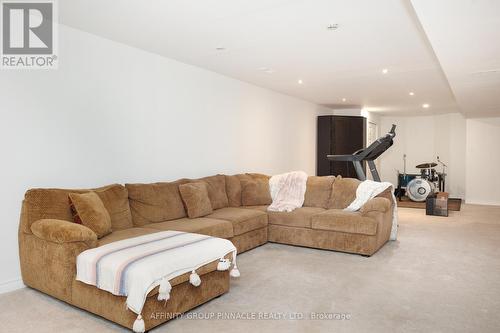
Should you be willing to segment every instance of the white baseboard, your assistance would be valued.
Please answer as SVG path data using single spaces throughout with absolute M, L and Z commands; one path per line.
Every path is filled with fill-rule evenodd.
M 26 287 L 25 286 L 22 280 L 23 279 L 18 278 L 20 279 L 16 279 L 8 281 L 0 282 L 0 294 L 12 291 L 19 289 Z
M 465 200 L 465 203 L 468 204 L 475 205 L 492 206 L 500 206 L 500 202 L 492 201 L 485 201 L 477 200 L 471 199 L 473 200 Z

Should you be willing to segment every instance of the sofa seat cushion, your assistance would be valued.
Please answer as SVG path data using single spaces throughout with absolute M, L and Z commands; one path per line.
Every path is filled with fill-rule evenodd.
M 184 218 L 175 220 L 157 223 L 153 223 L 145 226 L 146 227 L 163 231 L 170 230 L 181 231 L 186 232 L 203 234 L 215 237 L 226 238 L 234 237 L 232 223 L 228 221 L 204 217 L 191 219 L 189 218 Z
M 242 206 L 241 208 L 257 210 L 260 211 L 268 213 L 267 212 L 267 208 L 268 210 L 269 205 L 256 205 L 252 206 Z
M 140 236 L 157 232 L 160 230 L 138 227 L 133 228 L 126 229 L 114 231 L 106 236 L 98 240 L 98 246 L 100 246 L 117 241 Z
M 232 222 L 234 236 L 240 235 L 244 233 L 262 228 L 267 226 L 268 222 L 267 214 L 261 211 L 241 208 L 228 207 L 216 210 L 211 214 L 206 216 L 209 218 L 212 218 L 224 220 Z
M 364 216 L 359 212 L 351 212 L 335 209 L 331 209 L 312 217 L 312 229 L 332 231 L 355 234 L 372 235 L 376 235 L 377 231 L 377 223 L 374 219 Z
M 281 225 L 293 227 L 298 227 L 311 228 L 311 217 L 317 214 L 321 213 L 326 210 L 322 208 L 312 207 L 302 207 L 296 209 L 291 212 L 274 212 L 270 211 L 268 212 L 269 220 L 269 224 L 277 225 Z

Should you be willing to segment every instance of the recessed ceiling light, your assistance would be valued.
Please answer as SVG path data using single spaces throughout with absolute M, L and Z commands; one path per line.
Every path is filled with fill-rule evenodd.
M 223 51 L 227 49 L 224 47 L 216 47 L 217 52 L 218 51 Z
M 296 82 L 298 82 L 298 84 L 303 84 L 303 83 L 302 79 L 300 79 Z
M 346 102 L 348 100 L 346 98 L 342 98 L 342 102 Z
M 328 30 L 333 31 L 338 29 L 339 27 L 339 25 L 335 23 L 331 23 L 333 24 L 329 24 L 327 27 Z
M 409 92 L 410 97 L 411 96 L 414 96 L 415 95 L 414 92 Z
M 389 73 L 388 72 L 388 70 L 389 69 L 386 68 L 382 69 L 382 73 L 385 74 Z
M 421 107 L 425 108 L 429 108 L 431 106 L 429 104 L 425 103 L 421 105 L 423 106 Z

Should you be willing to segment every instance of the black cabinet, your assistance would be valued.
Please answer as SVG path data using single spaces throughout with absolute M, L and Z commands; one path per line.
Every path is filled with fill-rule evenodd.
M 366 142 L 366 118 L 355 116 L 318 116 L 317 129 L 317 176 L 334 175 L 340 175 L 344 177 L 358 178 L 351 162 L 333 162 L 327 159 L 326 155 L 345 154 L 351 154 L 360 149 L 365 148 Z

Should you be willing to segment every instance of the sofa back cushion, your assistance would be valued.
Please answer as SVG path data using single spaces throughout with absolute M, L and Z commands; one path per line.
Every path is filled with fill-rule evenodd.
M 356 192 L 357 188 L 361 182 L 360 180 L 353 178 L 342 178 L 341 176 L 337 176 L 334 182 L 333 181 L 332 191 L 327 209 L 343 209 L 347 207 L 355 200 L 356 196 Z
M 246 173 L 244 174 L 238 174 L 230 176 L 226 175 L 226 192 L 228 197 L 228 201 L 229 207 L 238 207 L 242 206 L 242 190 L 241 181 L 251 181 L 256 180 L 265 181 L 269 181 L 270 176 L 264 174 L 256 173 Z
M 246 175 L 251 177 L 253 180 L 270 181 L 268 180 L 272 177 L 270 176 L 265 174 L 257 173 L 246 173 Z
M 305 195 L 304 202 L 303 206 L 310 207 L 327 208 L 328 206 L 332 190 L 332 186 L 334 182 L 335 178 L 334 176 L 309 176 L 307 180 L 306 190 Z
M 247 206 L 268 205 L 272 203 L 272 199 L 270 194 L 269 181 L 261 179 L 254 180 L 245 180 L 241 181 L 242 193 L 242 205 Z
M 189 218 L 195 218 L 205 216 L 211 214 L 213 210 L 209 196 L 208 191 L 208 187 L 206 182 L 201 181 L 199 182 L 192 182 L 184 184 L 179 185 L 179 190 L 187 212 Z
M 224 175 L 216 175 L 193 180 L 191 181 L 196 182 L 202 181 L 207 183 L 207 189 L 211 204 L 213 209 L 218 209 L 223 208 L 229 206 L 227 193 L 226 192 L 226 179 Z
M 110 216 L 112 229 L 116 230 L 128 228 L 133 226 L 130 208 L 128 202 L 128 194 L 127 190 L 123 185 L 117 184 L 113 184 L 104 187 L 93 189 L 31 189 L 26 192 L 21 215 L 21 230 L 25 233 L 31 234 L 31 224 L 36 221 L 42 219 L 58 219 L 73 222 L 69 201 L 69 193 L 85 193 L 93 190 L 100 197 Z
M 111 217 L 111 226 L 112 230 L 121 230 L 131 228 L 133 227 L 132 218 L 128 197 L 128 192 L 125 186 L 117 184 L 92 190 L 99 196 Z
M 97 193 L 93 192 L 89 192 L 85 193 L 69 193 L 70 205 L 74 221 L 92 230 L 96 234 L 98 238 L 101 238 L 112 232 L 111 225 L 111 217 Z
M 228 206 L 231 207 L 237 207 L 241 206 L 241 184 L 239 178 L 235 175 L 226 175 L 225 178 L 226 187 L 226 191 L 228 199 Z
M 142 226 L 147 224 L 167 221 L 182 218 L 187 216 L 178 186 L 189 181 L 183 179 L 173 182 L 164 182 L 145 184 L 125 184 L 128 191 L 130 205 L 133 223 L 136 226 Z

